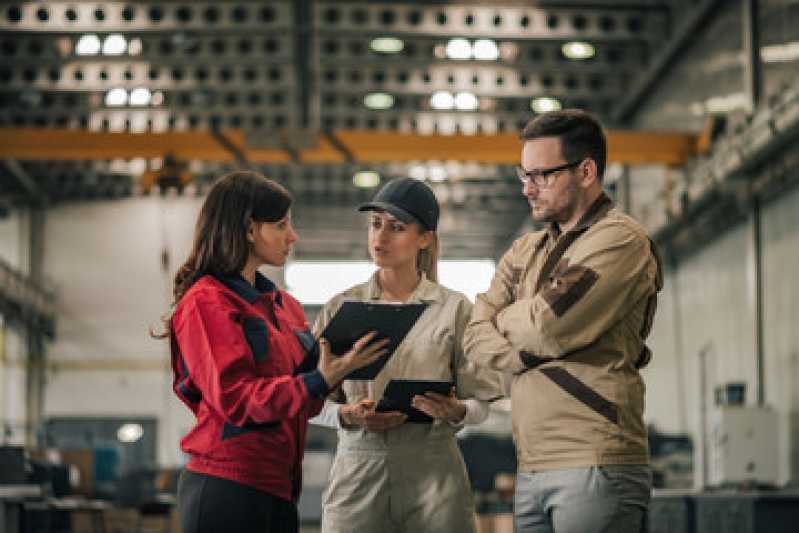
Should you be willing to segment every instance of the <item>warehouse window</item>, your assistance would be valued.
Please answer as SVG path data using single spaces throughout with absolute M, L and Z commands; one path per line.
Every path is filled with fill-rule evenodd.
M 287 264 L 285 275 L 288 291 L 304 305 L 322 305 L 335 295 L 352 286 L 367 281 L 375 270 L 374 264 L 367 261 L 298 261 Z M 495 264 L 491 259 L 477 259 L 473 260 L 439 260 L 438 271 L 440 282 L 447 287 L 465 294 L 473 302 L 476 294 L 485 291 L 488 287 L 494 274 Z

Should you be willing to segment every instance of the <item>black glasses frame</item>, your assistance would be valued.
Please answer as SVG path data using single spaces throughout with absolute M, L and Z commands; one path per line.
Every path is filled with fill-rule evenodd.
M 542 169 L 536 169 L 528 171 L 517 165 L 515 168 L 518 179 L 525 185 L 531 181 L 538 187 L 550 187 L 554 181 L 551 176 L 558 172 L 575 167 L 582 163 L 584 159 L 578 160 L 553 167 Z

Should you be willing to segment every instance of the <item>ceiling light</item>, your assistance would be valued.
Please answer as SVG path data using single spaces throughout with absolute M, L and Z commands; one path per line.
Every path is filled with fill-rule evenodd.
M 370 46 L 372 50 L 379 53 L 392 54 L 398 53 L 402 51 L 404 47 L 404 42 L 400 39 L 393 37 L 380 37 L 372 40 Z
M 159 91 L 152 92 L 151 103 L 154 106 L 159 106 L 163 104 L 164 102 L 164 96 L 163 92 Z
M 132 56 L 136 56 L 141 54 L 143 50 L 143 44 L 141 38 L 132 38 L 128 43 L 128 54 Z
M 151 100 L 151 94 L 150 90 L 144 87 L 139 87 L 132 90 L 130 94 L 129 101 L 130 106 L 144 106 L 149 104 Z
M 433 109 L 440 110 L 448 110 L 454 108 L 455 100 L 452 94 L 446 91 L 437 91 L 432 95 L 430 100 L 430 104 Z
M 429 177 L 430 181 L 435 182 L 441 182 L 447 180 L 447 171 L 443 166 L 439 165 L 434 165 L 429 167 L 428 172 Z
M 120 442 L 127 443 L 132 443 L 138 441 L 144 434 L 143 428 L 140 424 L 132 423 L 128 423 L 119 427 L 117 433 L 117 437 Z
M 473 54 L 475 59 L 480 60 L 496 60 L 499 56 L 499 50 L 495 41 L 488 39 L 478 39 L 473 46 Z
M 462 110 L 469 111 L 474 110 L 478 108 L 479 104 L 477 97 L 473 93 L 467 92 L 460 92 L 455 95 L 455 106 L 458 110 Z
M 123 106 L 127 104 L 128 98 L 128 94 L 126 90 L 122 88 L 114 88 L 107 92 L 105 96 L 105 104 L 108 106 Z
M 123 54 L 127 49 L 127 40 L 120 34 L 111 34 L 103 41 L 102 51 L 103 55 L 114 56 Z
M 356 173 L 353 177 L 353 184 L 360 188 L 373 188 L 377 186 L 380 182 L 380 176 L 377 172 L 373 171 L 361 171 Z
M 560 110 L 562 106 L 559 100 L 549 97 L 539 97 L 531 100 L 531 108 L 534 112 L 539 113 L 543 113 Z
M 456 38 L 451 40 L 447 43 L 446 50 L 446 54 L 449 59 L 461 60 L 470 59 L 472 54 L 472 47 L 468 40 L 461 38 Z
M 364 104 L 368 109 L 382 110 L 391 108 L 394 103 L 394 97 L 386 93 L 378 92 L 367 94 L 364 98 Z
M 101 48 L 101 44 L 97 35 L 93 34 L 87 34 L 80 37 L 75 48 L 75 53 L 78 55 L 97 55 Z
M 562 52 L 564 56 L 570 59 L 579 60 L 589 59 L 595 55 L 595 47 L 590 43 L 578 41 L 566 42 L 562 47 Z

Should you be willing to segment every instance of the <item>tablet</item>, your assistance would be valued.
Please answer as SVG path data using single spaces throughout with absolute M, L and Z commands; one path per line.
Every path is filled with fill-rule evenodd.
M 426 304 L 393 304 L 373 302 L 345 301 L 320 335 L 329 341 L 333 353 L 341 355 L 349 351 L 355 342 L 370 331 L 378 331 L 377 339 L 388 338 L 387 353 L 375 362 L 349 374 L 345 379 L 358 379 L 365 380 L 374 379 L 421 315 L 427 306 Z
M 381 399 L 375 409 L 380 412 L 391 411 L 401 411 L 408 416 L 407 422 L 422 423 L 429 423 L 433 421 L 431 417 L 411 406 L 412 398 L 416 395 L 423 395 L 427 392 L 434 392 L 444 395 L 449 395 L 453 386 L 452 382 L 440 380 L 426 380 L 392 379 L 387 385 Z

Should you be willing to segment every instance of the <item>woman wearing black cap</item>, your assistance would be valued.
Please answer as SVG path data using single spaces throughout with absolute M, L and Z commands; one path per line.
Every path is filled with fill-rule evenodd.
M 465 533 L 474 532 L 474 509 L 469 483 L 454 434 L 464 424 L 480 423 L 487 415 L 487 402 L 502 395 L 500 375 L 468 364 L 462 356 L 461 340 L 472 306 L 464 295 L 437 284 L 438 239 L 436 233 L 440 208 L 431 189 L 415 179 L 397 179 L 386 184 L 371 201 L 359 208 L 369 212 L 368 249 L 378 269 L 370 279 L 337 295 L 325 305 L 313 329 L 319 334 L 345 300 L 421 303 L 428 304 L 424 312 L 372 383 L 346 380 L 315 422 L 339 428 L 339 443 L 323 505 L 322 532 L 410 532 Z M 434 418 L 433 424 L 405 424 L 405 414 L 375 412 L 375 402 L 392 378 L 446 380 L 457 384 L 451 396 L 432 394 L 414 397 L 413 406 Z

